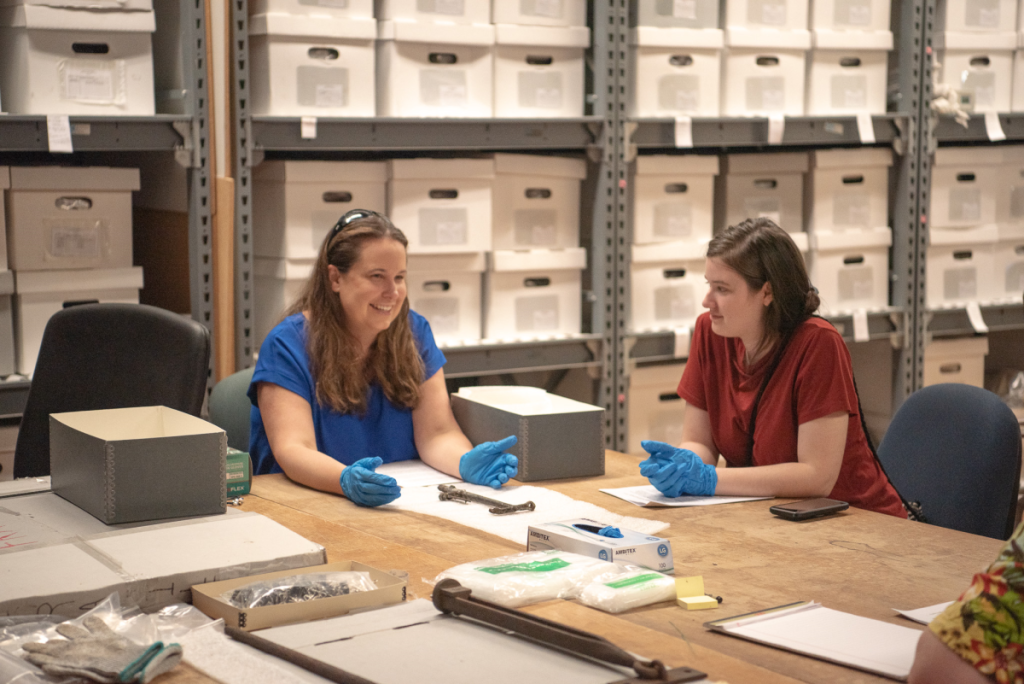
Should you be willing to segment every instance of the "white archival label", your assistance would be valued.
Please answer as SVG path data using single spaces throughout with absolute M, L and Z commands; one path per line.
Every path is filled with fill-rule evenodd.
M 691 343 L 691 334 L 689 326 L 675 329 L 674 334 L 674 358 L 684 358 L 688 357 Z
M 966 311 L 970 322 L 975 332 L 980 333 L 988 333 L 988 328 L 985 322 L 978 302 L 971 302 L 967 304 Z
M 317 117 L 309 116 L 302 116 L 300 124 L 300 137 L 303 139 L 316 139 L 317 135 Z
M 672 498 L 664 495 L 650 484 L 630 487 L 603 489 L 599 491 L 642 507 L 679 507 L 704 506 L 770 499 L 774 497 L 769 496 L 753 497 L 725 496 L 683 496 Z
M 869 341 L 870 337 L 867 312 L 861 309 L 853 312 L 854 342 L 864 342 Z
M 375 472 L 394 477 L 400 487 L 411 487 L 428 486 L 455 482 L 459 482 L 460 478 L 445 474 L 435 469 L 418 459 L 386 463 L 378 467 Z
M 997 112 L 986 112 L 984 116 L 987 137 L 991 141 L 1001 141 L 1007 139 L 1002 127 Z
M 785 116 L 781 114 L 773 114 L 768 117 L 768 143 L 775 145 L 781 144 L 783 140 L 785 128 Z
M 47 125 L 48 147 L 50 153 L 73 153 L 73 148 L 70 123 L 68 115 L 46 115 Z
M 876 141 L 871 113 L 857 113 L 856 118 L 861 144 L 874 144 Z
M 692 118 L 688 116 L 677 116 L 675 119 L 674 136 L 675 140 L 675 146 L 678 148 L 693 148 L 692 123 Z
M 908 610 L 892 609 L 905 617 L 915 622 L 922 624 L 928 624 L 942 613 L 954 601 L 950 601 L 913 610 Z

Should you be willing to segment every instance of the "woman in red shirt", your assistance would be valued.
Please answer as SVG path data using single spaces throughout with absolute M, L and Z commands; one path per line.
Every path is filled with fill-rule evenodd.
M 689 358 L 677 392 L 687 403 L 680 447 L 646 440 L 642 444 L 651 456 L 640 464 L 642 474 L 666 496 L 695 495 L 731 495 L 835 498 L 866 509 L 906 518 L 903 504 L 872 453 L 862 426 L 849 352 L 840 334 L 826 321 L 813 315 L 820 302 L 811 284 L 800 252 L 788 234 L 767 218 L 746 220 L 715 237 L 708 246 L 705 275 L 710 289 L 702 304 L 709 310 L 697 319 Z M 715 468 L 720 453 L 729 467 Z

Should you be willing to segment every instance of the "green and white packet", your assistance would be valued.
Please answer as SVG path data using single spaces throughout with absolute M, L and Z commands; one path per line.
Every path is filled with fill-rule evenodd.
M 579 600 L 586 605 L 611 613 L 619 613 L 627 610 L 665 601 L 674 601 L 676 597 L 675 578 L 652 570 L 635 566 L 620 566 L 619 572 L 609 572 L 598 576 L 580 593 Z

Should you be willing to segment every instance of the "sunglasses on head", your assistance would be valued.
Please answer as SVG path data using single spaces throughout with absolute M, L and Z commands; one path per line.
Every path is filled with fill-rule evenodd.
M 381 215 L 375 211 L 363 209 L 354 209 L 347 212 L 342 216 L 338 220 L 331 230 L 328 239 L 328 243 L 340 232 L 346 227 L 352 223 L 360 219 L 376 216 L 380 217 Z

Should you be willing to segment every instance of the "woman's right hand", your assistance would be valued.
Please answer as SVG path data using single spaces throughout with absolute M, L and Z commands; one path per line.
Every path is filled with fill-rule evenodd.
M 351 465 L 345 467 L 340 476 L 340 485 L 345 496 L 356 504 L 365 507 L 377 507 L 391 502 L 400 497 L 401 489 L 393 477 L 374 472 L 382 463 L 382 459 L 378 457 L 360 459 Z
M 661 442 L 649 440 L 642 440 L 641 445 L 651 456 L 639 464 L 641 473 L 645 477 L 664 495 L 673 498 L 683 495 L 704 496 L 713 496 L 717 485 L 717 471 L 715 466 L 704 463 L 698 455 L 689 449 L 683 449 Z

